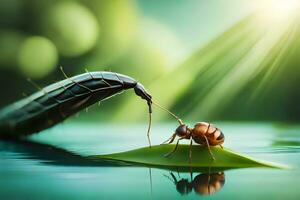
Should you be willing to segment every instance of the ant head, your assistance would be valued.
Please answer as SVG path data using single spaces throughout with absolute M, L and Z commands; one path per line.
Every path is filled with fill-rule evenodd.
M 176 130 L 175 131 L 176 135 L 180 137 L 186 136 L 190 134 L 190 131 L 188 127 L 184 124 L 183 124 L 179 126 L 178 126 Z
M 176 185 L 176 189 L 180 194 L 185 195 L 191 192 L 193 187 L 191 183 L 187 180 L 189 179 L 186 179 L 182 178 L 182 179 L 178 181 Z

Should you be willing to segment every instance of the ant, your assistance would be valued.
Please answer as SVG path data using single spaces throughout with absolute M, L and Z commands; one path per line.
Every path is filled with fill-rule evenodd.
M 162 107 L 156 103 L 156 107 L 157 106 L 166 111 L 175 118 L 176 118 L 180 125 L 177 128 L 170 138 L 166 140 L 163 144 L 165 143 L 172 144 L 175 139 L 177 135 L 179 138 L 177 141 L 175 148 L 170 152 L 165 155 L 165 157 L 168 157 L 174 153 L 177 149 L 180 140 L 185 139 L 190 139 L 189 158 L 189 162 L 191 162 L 192 152 L 192 148 L 193 139 L 196 143 L 207 146 L 212 159 L 215 160 L 215 158 L 210 148 L 210 146 L 215 146 L 219 145 L 222 149 L 223 148 L 222 144 L 223 144 L 225 139 L 224 135 L 220 129 L 209 123 L 203 122 L 197 122 L 193 128 L 189 128 L 182 120 L 173 113 L 170 111 Z
M 176 136 L 180 137 L 177 141 L 175 148 L 170 152 L 166 154 L 165 153 L 165 157 L 168 157 L 174 153 L 177 149 L 180 140 L 185 139 L 190 139 L 189 157 L 189 161 L 191 164 L 192 150 L 192 145 L 193 139 L 196 143 L 207 146 L 212 159 L 215 160 L 215 158 L 210 148 L 210 146 L 215 146 L 219 145 L 222 149 L 223 148 L 222 144 L 224 143 L 225 138 L 223 132 L 212 124 L 205 122 L 199 122 L 195 124 L 194 128 L 189 128 L 180 118 L 170 111 L 157 103 L 153 101 L 152 102 L 153 104 L 157 106 L 161 109 L 167 112 L 175 118 L 179 123 L 180 124 L 175 131 L 176 132 L 171 135 L 171 137 L 161 144 L 167 143 L 170 144 L 175 140 Z M 151 119 L 150 121 L 150 127 L 151 125 Z
M 225 182 L 225 176 L 224 172 L 219 172 L 210 174 L 210 173 L 206 173 L 198 174 L 194 179 L 192 173 L 191 174 L 191 181 L 185 178 L 182 178 L 178 181 L 174 174 L 171 171 L 170 174 L 172 178 L 172 180 L 169 176 L 165 175 L 164 175 L 176 185 L 176 189 L 180 194 L 185 195 L 189 193 L 194 189 L 194 190 L 197 194 L 204 195 L 210 195 L 218 191 L 224 186 Z M 180 178 L 179 174 L 178 175 Z
M 175 133 L 167 140 L 164 143 L 168 142 L 168 144 L 171 144 L 178 135 L 179 139 L 178 139 L 175 147 L 172 151 L 165 155 L 165 157 L 168 157 L 174 153 L 177 149 L 180 140 L 185 139 L 190 139 L 189 157 L 189 161 L 191 162 L 192 152 L 192 146 L 193 140 L 197 143 L 208 147 L 208 150 L 213 160 L 215 160 L 215 158 L 210 148 L 210 146 L 215 146 L 219 145 L 222 149 L 222 143 L 223 145 L 225 139 L 223 134 L 221 130 L 215 127 L 209 123 L 203 122 L 199 122 L 195 124 L 194 128 L 189 128 L 188 126 L 181 122 L 180 124 L 175 131 Z

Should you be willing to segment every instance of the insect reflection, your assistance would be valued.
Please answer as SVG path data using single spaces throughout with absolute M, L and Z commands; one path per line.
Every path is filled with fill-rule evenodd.
M 203 195 L 211 195 L 219 191 L 224 186 L 225 182 L 225 176 L 224 172 L 209 173 L 205 173 L 199 174 L 193 178 L 192 172 L 191 175 L 191 179 L 185 178 L 180 178 L 179 174 L 178 173 L 178 178 L 171 172 L 170 171 L 170 176 L 165 175 L 168 179 L 174 183 L 176 187 L 176 190 L 182 195 L 186 195 L 193 191 L 194 190 L 196 194 Z

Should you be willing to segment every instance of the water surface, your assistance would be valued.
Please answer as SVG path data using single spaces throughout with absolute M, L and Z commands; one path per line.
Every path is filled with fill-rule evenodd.
M 256 158 L 291 165 L 293 169 L 285 170 L 262 168 L 252 168 L 221 171 L 210 170 L 204 173 L 197 172 L 187 173 L 152 168 L 128 166 L 124 166 L 117 163 L 105 162 L 95 163 L 87 160 L 84 156 L 117 152 L 147 146 L 146 130 L 147 124 L 135 125 L 99 124 L 76 123 L 68 122 L 31 137 L 31 142 L 18 142 L 0 141 L 0 199 L 130 199 L 159 199 L 163 197 L 171 199 L 198 199 L 202 198 L 223 199 L 300 199 L 300 192 L 298 188 L 300 184 L 300 126 L 292 125 L 281 125 L 257 123 L 220 123 L 216 124 L 225 132 L 225 146 Z M 152 131 L 152 139 L 154 144 L 158 144 L 168 138 L 177 124 L 155 124 Z

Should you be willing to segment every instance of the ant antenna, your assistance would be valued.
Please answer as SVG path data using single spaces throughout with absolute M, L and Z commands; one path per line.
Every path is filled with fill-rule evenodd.
M 182 120 L 177 116 L 173 113 L 167 109 L 160 105 L 156 102 L 152 100 L 153 104 L 155 105 L 161 109 L 167 112 L 172 116 L 178 121 L 180 125 L 183 125 L 184 124 Z
M 165 174 L 162 175 L 167 178 L 167 179 L 170 180 L 173 184 L 176 184 L 177 181 L 175 176 L 175 180 L 173 176 L 172 177 L 174 180 L 171 179 L 168 175 Z M 176 180 L 176 181 L 175 181 Z
M 151 147 L 150 132 L 151 131 L 152 119 L 152 112 L 149 112 L 149 123 L 148 125 L 147 136 L 150 149 Z

